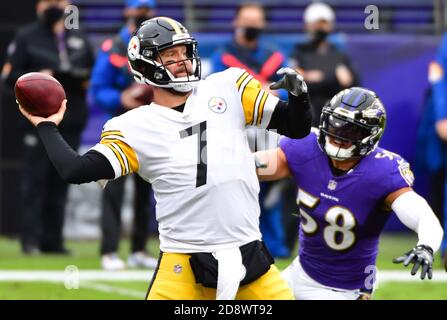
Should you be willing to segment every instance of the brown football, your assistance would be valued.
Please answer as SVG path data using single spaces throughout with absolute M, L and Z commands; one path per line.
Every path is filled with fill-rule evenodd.
M 153 99 L 153 90 L 151 86 L 146 84 L 135 83 L 130 86 L 132 96 L 142 105 L 147 105 L 151 103 Z
M 57 112 L 60 107 L 62 102 L 66 97 L 64 89 L 60 83 L 53 77 L 45 73 L 33 72 L 22 75 L 16 82 L 14 90 L 17 101 L 25 110 L 34 115 L 45 117 L 47 117 Z

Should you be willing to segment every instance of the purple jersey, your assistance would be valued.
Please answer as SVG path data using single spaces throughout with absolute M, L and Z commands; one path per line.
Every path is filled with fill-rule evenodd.
M 374 265 L 378 251 L 379 235 L 391 213 L 384 208 L 384 199 L 391 193 L 402 188 L 412 186 L 414 179 L 408 163 L 397 154 L 378 148 L 360 161 L 356 166 L 347 173 L 338 177 L 333 175 L 329 163 L 329 159 L 321 150 L 317 141 L 316 134 L 313 132 L 306 137 L 298 140 L 286 138 L 281 139 L 280 146 L 286 156 L 290 170 L 298 187 L 297 203 L 299 204 L 301 219 L 299 235 L 300 248 L 299 253 L 301 265 L 308 275 L 323 285 L 350 290 L 364 288 L 366 277 L 371 274 L 366 271 L 367 266 Z

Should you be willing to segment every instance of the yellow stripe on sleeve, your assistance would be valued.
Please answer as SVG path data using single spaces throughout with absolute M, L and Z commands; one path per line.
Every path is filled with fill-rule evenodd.
M 253 124 L 254 120 L 255 108 L 255 103 L 261 91 L 261 85 L 259 81 L 253 78 L 246 85 L 242 92 L 241 97 L 243 107 L 246 121 L 246 124 Z
M 121 170 L 121 176 L 123 176 L 126 174 L 126 170 L 125 166 L 124 161 L 122 158 L 121 154 L 117 151 L 113 145 L 104 143 L 100 143 L 110 148 L 115 155 L 118 160 L 120 164 Z
M 119 136 L 124 138 L 123 133 L 122 135 L 121 131 L 115 130 L 110 130 L 108 131 L 103 131 L 101 135 L 101 138 L 103 138 L 107 136 L 114 135 Z
M 122 152 L 125 156 L 128 163 L 130 167 L 130 171 L 129 173 L 133 172 L 137 172 L 139 168 L 139 164 L 135 151 L 126 143 L 121 140 L 117 139 L 109 138 L 106 137 L 101 140 L 101 143 L 107 145 L 113 143 L 119 147 Z
M 259 126 L 262 120 L 265 103 L 268 97 L 268 93 L 264 91 L 263 95 L 260 102 L 258 110 L 258 115 L 256 124 Z
M 236 82 L 237 89 L 240 90 L 240 88 L 242 84 L 249 75 L 249 73 L 248 72 L 244 72 L 238 79 Z

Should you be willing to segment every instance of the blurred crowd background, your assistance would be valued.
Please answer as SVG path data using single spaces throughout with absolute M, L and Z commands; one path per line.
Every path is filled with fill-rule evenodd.
M 443 79 L 443 53 L 442 39 L 447 23 L 447 0 L 326 0 L 334 17 L 319 7 L 314 22 L 327 21 L 312 31 L 306 24 L 305 9 L 313 2 L 301 0 L 258 1 L 265 9 L 265 24 L 251 26 L 253 30 L 247 33 L 246 18 L 237 24 L 238 8 L 243 1 L 160 0 L 148 2 L 151 10 L 147 15 L 167 16 L 182 22 L 197 39 L 203 66 L 203 77 L 220 69 L 219 62 L 228 62 L 228 52 L 244 65 L 252 65 L 256 70 L 256 60 L 265 60 L 277 53 L 277 66 L 287 65 L 299 68 L 303 72 L 317 70 L 319 66 L 315 41 L 327 41 L 337 61 L 333 69 L 340 67 L 330 82 L 319 84 L 320 73 L 311 71 L 307 75 L 312 99 L 316 102 L 314 107 L 321 109 L 325 95 L 330 96 L 346 86 L 359 85 L 375 91 L 383 101 L 388 113 L 388 123 L 380 146 L 400 154 L 410 162 L 416 177 L 415 189 L 428 200 L 443 222 L 445 149 L 441 129 L 436 127 L 436 123 L 447 116 L 447 102 L 439 92 Z M 8 80 L 8 48 L 20 29 L 36 20 L 36 1 L 17 1 L 0 2 L 0 63 L 5 66 L 2 73 L 3 81 L 1 89 L 0 123 L 0 234 L 19 237 L 23 232 L 23 215 L 21 211 L 21 180 L 25 172 L 26 162 L 23 145 L 26 133 L 16 105 L 12 87 Z M 74 0 L 70 2 L 79 9 L 80 27 L 87 38 L 96 61 L 108 49 L 107 44 L 129 24 L 129 18 L 137 18 L 124 14 L 133 1 L 117 0 Z M 101 189 L 95 183 L 81 186 L 70 186 L 65 204 L 64 237 L 69 238 L 88 239 L 101 237 Z M 277 226 L 269 231 L 263 227 L 277 256 L 288 256 L 293 245 L 287 243 L 287 234 L 296 239 L 295 231 L 286 232 L 289 225 L 296 226 L 293 187 L 281 186 L 277 188 L 267 186 L 261 200 L 271 218 L 263 218 L 265 226 Z M 82 129 L 79 148 L 82 153 L 97 142 L 104 122 L 114 113 L 103 107 L 91 88 L 92 79 L 87 79 L 86 101 L 88 116 Z M 122 217 L 123 229 L 116 232 L 126 235 L 131 234 L 134 204 L 133 195 L 137 187 L 128 178 L 124 185 Z M 148 235 L 158 233 L 153 209 L 154 201 L 148 189 L 145 194 L 149 202 L 148 217 L 142 225 Z M 370 5 L 374 5 L 378 10 L 378 28 L 367 28 L 364 21 L 373 12 Z M 394 232 L 406 230 L 396 219 L 391 218 L 385 230 Z M 238 28 L 245 29 L 245 43 L 238 43 Z M 266 49 L 251 56 L 250 51 L 259 47 Z M 267 77 L 262 82 L 274 81 L 274 73 L 271 79 Z M 118 89 L 125 90 L 129 82 Z M 283 242 L 283 248 L 274 241 Z M 328 34 L 320 35 L 323 28 Z

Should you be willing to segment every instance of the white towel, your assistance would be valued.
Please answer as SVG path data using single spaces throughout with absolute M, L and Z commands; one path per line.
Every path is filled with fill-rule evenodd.
M 234 300 L 236 296 L 239 286 L 240 282 L 245 276 L 246 272 L 245 268 L 242 263 L 242 258 L 241 253 L 239 247 L 235 248 L 227 249 L 217 251 L 213 253 L 214 257 L 218 260 L 218 274 L 217 285 L 216 300 Z

